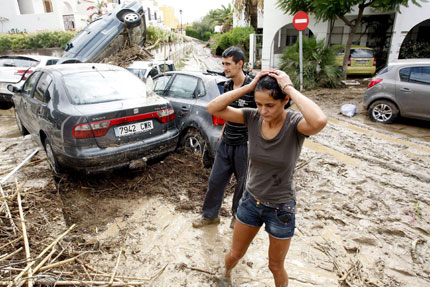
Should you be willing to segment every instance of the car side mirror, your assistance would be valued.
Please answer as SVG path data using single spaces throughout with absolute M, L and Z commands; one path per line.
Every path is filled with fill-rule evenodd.
M 22 90 L 10 84 L 7 86 L 7 88 L 8 90 L 13 93 L 18 93 Z

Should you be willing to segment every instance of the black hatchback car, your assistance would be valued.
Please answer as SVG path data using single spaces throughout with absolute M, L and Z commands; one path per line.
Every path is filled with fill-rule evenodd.
M 215 155 L 217 142 L 222 130 L 223 125 L 225 121 L 210 114 L 206 109 L 206 105 L 212 100 L 224 92 L 224 84 L 228 79 L 218 74 L 213 73 L 174 71 L 154 77 L 154 82 L 153 86 L 154 92 L 170 101 L 175 111 L 175 121 L 181 135 L 179 145 L 190 149 L 196 153 L 202 154 L 203 163 L 206 167 L 210 167 L 213 161 Z
M 153 93 L 147 93 L 145 84 L 128 71 L 119 67 L 105 64 L 75 64 L 71 65 L 55 65 L 38 69 L 29 77 L 21 88 L 9 85 L 8 89 L 15 93 L 13 97 L 17 124 L 22 134 L 31 133 L 45 150 L 50 164 L 55 173 L 59 173 L 64 167 L 89 173 L 126 166 L 132 167 L 139 164 L 139 160 L 144 161 L 159 156 L 174 150 L 178 144 L 179 134 L 174 122 L 174 110 L 168 101 Z
M 66 46 L 65 52 L 58 62 L 58 64 L 67 63 L 74 63 L 97 62 L 120 50 L 126 42 L 126 36 L 133 43 L 140 45 L 144 44 L 146 37 L 146 24 L 142 5 L 137 0 L 129 3 L 123 3 L 101 18 L 92 22 L 76 35 Z

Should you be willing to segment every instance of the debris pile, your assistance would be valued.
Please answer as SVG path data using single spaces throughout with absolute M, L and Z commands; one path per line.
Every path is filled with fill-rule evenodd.
M 153 55 L 146 49 L 137 45 L 130 45 L 132 46 L 125 45 L 120 51 L 104 59 L 103 59 L 102 63 L 107 63 L 119 66 L 125 68 L 135 61 L 145 61 L 153 59 Z

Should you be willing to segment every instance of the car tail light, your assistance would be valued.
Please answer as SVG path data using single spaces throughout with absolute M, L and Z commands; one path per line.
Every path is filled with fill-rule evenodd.
M 225 122 L 225 120 L 214 116 L 212 114 L 213 125 L 215 126 L 219 125 L 223 125 Z
M 376 66 L 376 58 L 373 58 L 373 66 L 377 67 Z
M 165 123 L 174 120 L 175 116 L 173 108 L 169 108 L 171 109 L 167 109 L 157 112 L 157 118 L 161 121 L 159 122 Z
M 158 119 L 162 123 L 166 123 L 170 121 L 174 120 L 175 116 L 173 108 L 169 108 L 160 111 L 137 115 L 120 118 L 104 121 L 97 122 L 93 122 L 88 124 L 82 124 L 76 125 L 73 129 L 72 134 L 74 138 L 80 139 L 96 137 L 104 136 L 112 125 L 113 126 L 120 124 L 154 118 Z
M 382 82 L 382 79 L 374 78 L 376 79 L 372 79 L 369 84 L 368 87 L 368 89 L 372 87 L 381 82 Z
M 73 137 L 79 139 L 97 137 L 104 136 L 107 132 L 110 126 L 111 126 L 111 122 L 109 121 L 104 121 L 100 122 L 95 122 L 88 124 L 82 124 L 78 125 L 73 128 Z
M 351 66 L 351 58 L 348 58 L 348 61 L 347 66 Z
M 15 75 L 21 76 L 25 75 L 24 76 L 22 79 L 22 80 L 26 80 L 28 76 L 32 74 L 33 72 L 33 70 L 19 70 L 15 72 Z

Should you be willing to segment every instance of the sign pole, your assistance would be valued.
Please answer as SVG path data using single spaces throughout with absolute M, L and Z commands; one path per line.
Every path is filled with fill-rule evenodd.
M 300 72 L 299 76 L 300 84 L 300 90 L 303 90 L 303 48 L 302 31 L 306 29 L 309 23 L 309 17 L 306 12 L 300 11 L 294 15 L 293 20 L 293 25 L 299 32 L 299 60 Z
M 302 31 L 299 31 L 299 56 L 300 74 L 300 91 L 303 90 L 303 52 L 302 35 Z

